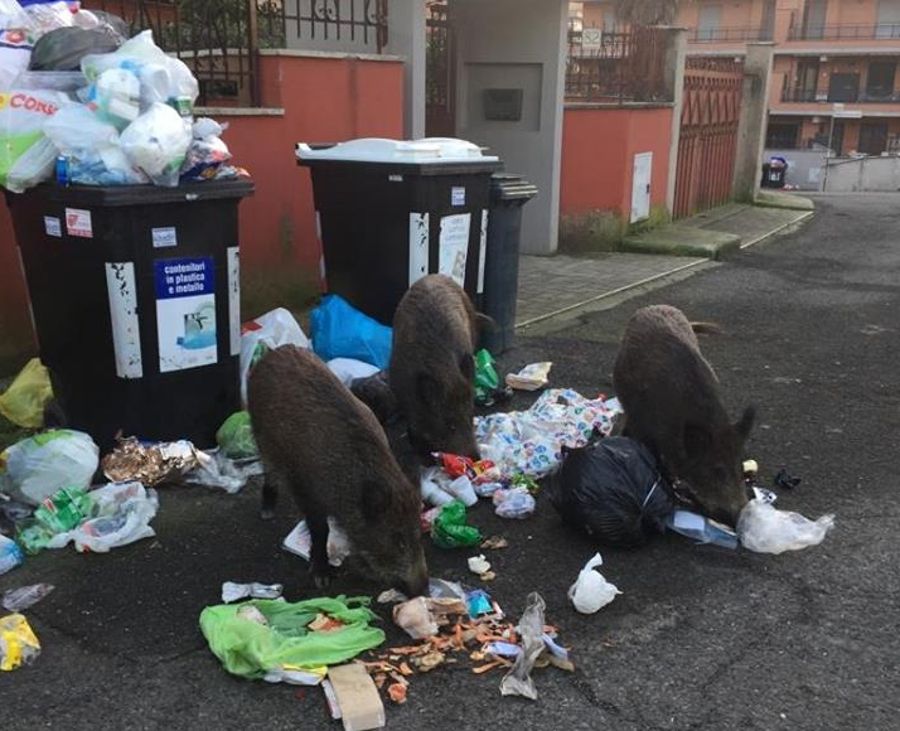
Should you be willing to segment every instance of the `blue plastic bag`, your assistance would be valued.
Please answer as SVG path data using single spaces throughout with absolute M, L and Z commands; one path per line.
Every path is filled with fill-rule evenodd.
M 392 336 L 392 329 L 363 314 L 338 295 L 326 295 L 319 306 L 314 309 L 310 316 L 313 347 L 314 352 L 325 361 L 340 357 L 357 359 L 375 366 L 382 370 L 388 367 L 391 352 Z

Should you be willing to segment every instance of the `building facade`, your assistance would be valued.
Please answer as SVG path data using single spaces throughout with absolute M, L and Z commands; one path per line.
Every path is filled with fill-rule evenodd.
M 831 149 L 838 155 L 900 153 L 900 74 L 896 73 L 900 52 L 900 0 L 681 0 L 672 22 L 688 29 L 689 54 L 743 57 L 747 42 L 770 41 L 776 45 L 773 72 L 769 93 L 769 119 L 766 146 L 771 149 Z M 569 31 L 580 32 L 590 27 L 608 32 L 620 28 L 614 1 L 573 3 Z

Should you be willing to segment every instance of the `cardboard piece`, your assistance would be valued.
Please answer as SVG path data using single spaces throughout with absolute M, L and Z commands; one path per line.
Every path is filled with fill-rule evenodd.
M 328 668 L 328 676 L 340 709 L 344 731 L 366 731 L 384 727 L 386 722 L 383 703 L 374 682 L 363 664 L 352 663 Z

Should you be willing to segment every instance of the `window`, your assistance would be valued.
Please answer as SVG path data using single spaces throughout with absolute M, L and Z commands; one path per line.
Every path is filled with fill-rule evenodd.
M 770 123 L 768 127 L 765 145 L 767 149 L 779 150 L 788 149 L 796 149 L 800 127 L 799 123 L 780 123 Z
M 822 39 L 824 36 L 824 31 L 827 13 L 827 0 L 807 0 L 804 7 L 803 23 L 804 37 L 808 39 Z
M 857 101 L 859 89 L 859 74 L 853 73 L 832 73 L 829 80 L 828 102 L 852 102 Z
M 876 38 L 900 38 L 900 0 L 879 0 L 877 14 L 877 23 L 875 31 Z
M 760 31 L 760 40 L 772 40 L 774 36 L 776 0 L 765 0 L 763 10 L 762 21 Z
M 697 33 L 697 40 L 715 40 L 718 36 L 721 20 L 721 16 L 722 6 L 717 4 L 707 4 L 700 5 Z
M 890 100 L 893 95 L 895 78 L 896 64 L 895 60 L 888 61 L 873 61 L 869 63 L 866 85 L 866 97 L 868 101 L 886 100 Z
M 870 155 L 879 155 L 886 150 L 887 146 L 888 129 L 886 122 L 879 122 L 875 123 L 869 122 L 862 125 L 860 130 L 858 151 Z
M 818 59 L 806 59 L 798 62 L 796 75 L 796 89 L 797 93 L 794 101 L 802 101 L 804 102 L 815 101 L 817 91 L 819 72 L 819 63 Z

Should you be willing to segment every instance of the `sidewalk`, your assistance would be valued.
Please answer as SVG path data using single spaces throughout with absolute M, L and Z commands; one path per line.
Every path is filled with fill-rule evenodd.
M 710 259 L 719 259 L 721 253 L 748 247 L 793 228 L 813 215 L 810 200 L 779 195 L 778 208 L 740 204 L 728 204 L 629 239 L 633 251 L 595 254 L 576 257 L 560 255 L 549 257 L 521 256 L 516 327 L 522 331 L 552 319 L 575 315 L 601 302 L 632 290 L 665 280 L 689 276 L 703 266 L 716 266 Z M 793 205 L 797 207 L 784 208 L 782 202 Z

